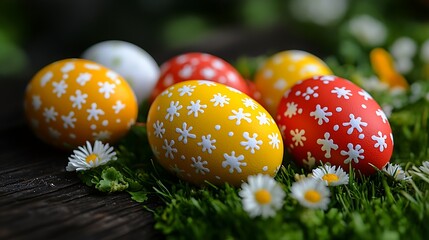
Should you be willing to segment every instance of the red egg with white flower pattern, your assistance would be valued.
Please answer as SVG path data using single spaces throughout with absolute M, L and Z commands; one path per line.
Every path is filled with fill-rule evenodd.
M 374 167 L 380 169 L 388 163 L 391 157 L 393 149 L 393 137 L 390 125 L 386 116 L 379 104 L 364 90 L 348 80 L 335 76 L 326 75 L 309 78 L 294 85 L 290 90 L 285 93 L 280 102 L 276 118 L 277 123 L 282 133 L 285 146 L 291 154 L 294 160 L 298 165 L 312 167 L 320 162 L 340 166 L 346 170 L 351 166 L 365 175 L 370 175 L 376 171 Z
M 241 91 L 244 93 L 249 94 L 249 90 L 246 82 L 235 68 L 230 64 L 224 60 L 211 54 L 195 52 L 190 53 L 185 53 L 172 58 L 161 65 L 161 74 L 151 96 L 151 102 L 164 90 L 176 83 L 188 80 L 194 79 L 207 80 L 221 83 Z

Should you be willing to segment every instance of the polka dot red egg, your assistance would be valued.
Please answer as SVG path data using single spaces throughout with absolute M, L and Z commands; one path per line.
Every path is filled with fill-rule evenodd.
M 298 83 L 285 93 L 281 100 L 277 113 L 276 120 L 283 135 L 285 146 L 291 154 L 295 162 L 301 166 L 312 167 L 320 162 L 333 164 L 348 170 L 350 164 L 355 169 L 366 175 L 376 172 L 374 166 L 379 169 L 389 162 L 393 149 L 393 138 L 391 128 L 386 116 L 377 102 L 364 90 L 348 80 L 334 76 L 317 76 Z
M 197 52 L 190 52 L 192 53 L 187 53 L 176 56 L 165 62 L 161 66 L 161 74 L 157 83 L 153 91 L 150 99 L 152 101 L 163 91 L 174 84 L 182 81 L 199 79 L 212 81 L 224 84 L 230 87 L 232 87 L 245 93 L 249 94 L 247 83 L 233 66 L 226 61 L 216 56 L 210 54 Z

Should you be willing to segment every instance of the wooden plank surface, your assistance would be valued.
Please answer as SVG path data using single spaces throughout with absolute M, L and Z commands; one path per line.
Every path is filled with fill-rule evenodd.
M 66 172 L 65 168 L 69 153 L 58 151 L 36 139 L 25 125 L 18 126 L 1 131 L 0 172 L 0 239 L 112 239 L 122 238 L 133 239 L 162 239 L 162 235 L 153 229 L 154 222 L 151 213 L 144 209 L 142 205 L 131 200 L 128 194 L 104 194 L 83 185 L 74 173 Z M 149 206 L 156 206 L 157 202 L 152 202 Z

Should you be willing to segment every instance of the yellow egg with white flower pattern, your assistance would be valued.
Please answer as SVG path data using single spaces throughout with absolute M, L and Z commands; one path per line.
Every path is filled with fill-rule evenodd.
M 317 75 L 331 75 L 332 72 L 328 66 L 320 59 L 314 55 L 304 51 L 298 50 L 287 50 L 275 54 L 267 59 L 263 65 L 256 71 L 254 82 L 262 97 L 262 103 L 272 116 L 275 116 L 277 112 L 277 108 L 283 94 L 297 82 Z
M 155 99 L 150 108 L 147 123 L 148 136 L 150 145 L 156 158 L 163 167 L 174 173 L 180 178 L 195 184 L 201 184 L 207 181 L 216 184 L 228 183 L 234 185 L 239 185 L 250 175 L 261 173 L 273 176 L 277 173 L 283 159 L 283 144 L 280 132 L 274 120 L 264 108 L 249 96 L 235 89 L 222 84 L 203 80 L 191 80 L 174 84 L 165 90 Z
M 114 143 L 124 136 L 135 122 L 137 117 L 138 105 L 133 91 L 127 82 L 119 75 L 113 71 L 101 65 L 91 61 L 82 59 L 64 59 L 50 64 L 38 71 L 27 86 L 24 103 L 25 112 L 29 125 L 38 137 L 47 143 L 65 149 L 75 148 L 84 144 L 88 141 L 100 140 L 107 143 Z

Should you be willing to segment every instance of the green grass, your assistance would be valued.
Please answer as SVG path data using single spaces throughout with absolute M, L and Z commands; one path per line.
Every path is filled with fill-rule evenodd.
M 417 97 L 415 92 L 406 92 L 396 95 L 385 92 L 370 92 L 380 105 L 393 105 L 393 112 L 389 118 L 395 141 L 394 152 L 390 162 L 398 164 L 412 175 L 412 181 L 397 181 L 381 171 L 371 176 L 360 176 L 351 170 L 349 184 L 330 188 L 331 194 L 328 210 L 311 210 L 301 206 L 298 201 L 291 197 L 290 190 L 296 174 L 308 174 L 307 170 L 297 168 L 290 160 L 289 156 L 285 156 L 283 165 L 275 178 L 281 185 L 286 193 L 284 204 L 275 217 L 266 219 L 249 217 L 242 207 L 241 199 L 238 195 L 239 188 L 228 185 L 216 186 L 209 184 L 203 187 L 196 187 L 173 177 L 153 160 L 144 127 L 136 125 L 117 147 L 119 159 L 106 165 L 78 174 L 84 183 L 106 193 L 125 191 L 130 192 L 130 197 L 144 206 L 147 199 L 157 199 L 161 202 L 157 208 L 145 208 L 154 213 L 155 227 L 165 235 L 167 239 L 391 239 L 424 239 L 429 233 L 429 175 L 421 172 L 417 169 L 423 161 L 429 160 L 428 130 L 429 118 L 429 101 L 422 95 Z M 354 67 L 344 67 L 332 60 L 328 61 L 334 72 L 359 84 L 362 80 L 362 72 L 368 71 L 367 66 L 364 70 Z M 253 73 L 255 69 L 248 69 L 256 65 L 251 60 L 241 59 L 239 63 L 241 72 Z M 429 89 L 429 82 L 416 80 L 422 89 Z M 148 105 L 142 105 L 140 120 L 144 120 Z

